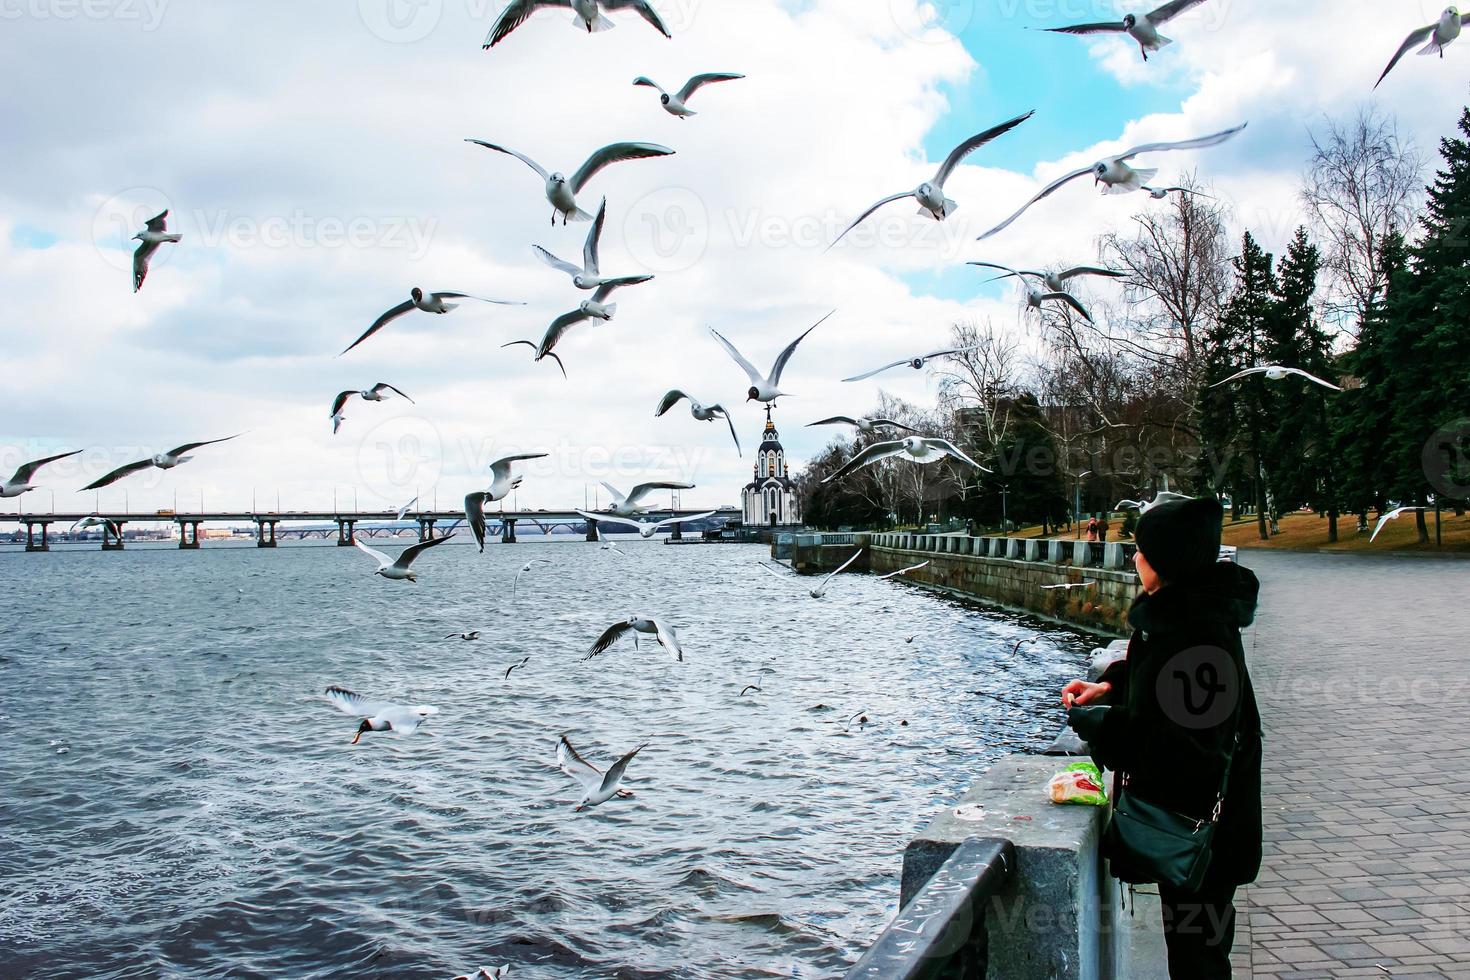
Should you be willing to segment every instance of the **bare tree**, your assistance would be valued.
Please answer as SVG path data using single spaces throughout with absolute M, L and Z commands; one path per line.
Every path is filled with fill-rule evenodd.
M 1006 407 L 1020 390 L 1018 346 L 1014 338 L 996 328 L 991 320 L 958 322 L 950 328 L 953 348 L 969 348 L 946 359 L 933 371 L 939 383 L 940 406 L 953 420 L 950 429 L 958 444 L 979 447 L 981 452 L 988 452 L 1005 441 L 1010 425 L 1010 415 Z
M 1347 332 L 1355 336 L 1365 312 L 1387 286 L 1381 245 L 1389 233 L 1408 229 L 1423 191 L 1423 159 L 1412 142 L 1400 136 L 1394 120 L 1366 107 L 1350 121 L 1341 124 L 1327 118 L 1324 131 L 1311 133 L 1314 153 L 1303 177 L 1301 197 L 1323 249 L 1324 267 L 1332 279 L 1325 310 Z

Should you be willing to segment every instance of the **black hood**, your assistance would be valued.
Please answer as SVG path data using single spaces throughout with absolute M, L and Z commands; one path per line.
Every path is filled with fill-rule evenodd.
M 1204 619 L 1216 620 L 1236 629 L 1245 629 L 1253 622 L 1258 599 L 1259 581 L 1253 572 L 1232 562 L 1218 562 L 1187 580 L 1166 585 L 1156 593 L 1140 595 L 1128 612 L 1128 622 L 1135 629 L 1150 633 L 1164 633 Z

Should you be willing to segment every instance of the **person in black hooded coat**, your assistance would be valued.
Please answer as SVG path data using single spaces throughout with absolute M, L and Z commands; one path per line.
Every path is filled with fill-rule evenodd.
M 1228 980 L 1234 933 L 1233 895 L 1237 887 L 1254 881 L 1261 865 L 1261 725 L 1239 632 L 1253 621 L 1260 583 L 1249 569 L 1218 560 L 1223 510 L 1213 499 L 1175 501 L 1151 507 L 1141 516 L 1136 533 L 1139 552 L 1136 562 L 1144 589 L 1128 612 L 1133 631 L 1126 658 L 1112 665 L 1095 685 L 1075 680 L 1062 691 L 1070 725 L 1089 745 L 1097 765 L 1126 776 L 1128 794 L 1181 814 L 1208 820 L 1225 788 L 1204 883 L 1192 893 L 1160 885 L 1170 976 L 1176 980 Z M 1151 880 L 1130 865 L 1127 854 L 1114 853 L 1106 834 L 1104 852 L 1116 877 L 1132 884 Z

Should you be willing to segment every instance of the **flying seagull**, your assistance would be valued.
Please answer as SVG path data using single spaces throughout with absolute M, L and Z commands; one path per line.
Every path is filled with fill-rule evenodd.
M 787 363 L 802 340 L 837 311 L 833 310 L 819 320 L 783 350 L 776 360 L 769 376 L 765 376 L 724 337 L 711 327 L 710 332 L 736 362 L 747 374 L 751 383 L 746 401 L 760 401 L 769 405 L 787 393 L 779 390 L 781 376 Z
M 584 794 L 575 807 L 576 812 L 597 806 L 615 797 L 624 798 L 633 796 L 632 792 L 618 789 L 628 765 L 647 743 L 641 744 L 623 756 L 609 768 L 605 775 L 581 757 L 564 734 L 557 744 L 557 763 L 562 772 L 574 779 L 582 786 Z
M 600 241 L 606 220 L 606 200 L 604 197 L 584 243 L 583 256 L 583 265 L 579 267 L 558 257 L 546 249 L 533 244 L 532 249 L 539 258 L 548 265 L 569 275 L 576 287 L 581 290 L 596 290 L 608 286 L 617 287 L 642 283 L 654 279 L 653 275 L 640 275 L 616 278 L 604 278 L 600 272 Z
M 1097 583 L 1089 581 L 1048 585 L 1040 587 L 1044 590 L 1061 590 L 1084 589 L 1094 587 Z
M 655 509 L 655 505 L 641 503 L 642 499 L 652 492 L 658 490 L 691 490 L 696 488 L 693 484 L 669 482 L 650 482 L 637 485 L 625 496 L 615 487 L 604 481 L 601 485 L 612 495 L 613 501 L 609 507 L 608 513 L 602 516 L 635 517 L 649 512 Z
M 482 632 L 478 630 L 463 632 L 447 634 L 443 639 L 445 640 L 452 639 L 458 639 L 462 641 L 471 642 L 478 640 L 482 636 Z
M 867 435 L 873 435 L 879 427 L 889 427 L 912 432 L 918 431 L 909 426 L 887 418 L 856 418 L 844 416 L 836 416 L 830 418 L 810 423 L 805 427 L 811 427 L 833 425 L 849 425 L 854 427 L 860 432 Z
M 992 471 L 973 460 L 947 440 L 913 436 L 897 441 L 873 443 L 859 452 L 846 464 L 824 479 L 822 483 L 830 483 L 857 469 L 888 458 L 903 457 L 909 461 L 928 465 L 950 457 L 974 468 L 987 472 Z
M 807 591 L 812 599 L 820 599 L 824 597 L 835 577 L 844 571 L 862 556 L 863 552 L 859 550 L 832 572 L 827 575 L 814 587 Z M 778 571 L 771 565 L 765 562 L 759 562 L 760 566 L 776 577 L 784 581 L 789 577 Z
M 549 559 L 533 559 L 523 565 L 516 574 L 513 581 L 512 596 L 512 600 L 514 603 L 518 588 L 518 584 L 521 576 L 531 571 L 536 564 L 552 564 L 553 562 Z
M 389 323 L 415 309 L 432 314 L 446 314 L 458 308 L 460 304 L 445 302 L 452 299 L 469 299 L 499 305 L 526 305 L 522 302 L 482 298 L 459 292 L 443 292 L 425 293 L 420 287 L 414 286 L 410 292 L 410 299 L 392 308 L 384 313 L 358 338 L 341 353 L 345 354 L 361 344 Z
M 1114 509 L 1116 511 L 1137 510 L 1142 514 L 1153 507 L 1172 502 L 1193 499 L 1185 495 L 1166 490 L 1158 492 L 1152 501 L 1144 502 L 1125 499 L 1118 502 Z
M 1008 274 L 997 278 L 1001 279 L 1015 277 L 1021 278 L 1026 295 L 1026 306 L 1040 312 L 1046 302 L 1059 301 L 1070 307 L 1090 323 L 1094 321 L 1085 308 L 1070 292 L 1066 291 L 1062 274 L 1049 275 L 1045 273 L 1024 272 L 993 263 L 971 262 L 966 264 L 1004 270 Z M 1038 277 L 1049 289 L 1054 280 L 1064 284 L 1060 287 L 1048 292 L 1042 292 L 1025 281 L 1027 276 Z M 1095 270 L 1098 274 L 1115 275 L 1107 270 Z M 1071 275 L 1079 275 L 1084 273 L 1069 269 Z
M 395 387 L 385 382 L 379 382 L 369 390 L 348 390 L 339 393 L 334 400 L 331 411 L 331 418 L 333 425 L 333 434 L 337 433 L 346 417 L 343 412 L 346 403 L 354 394 L 366 401 L 375 402 L 381 402 L 387 400 L 386 392 L 391 392 L 414 404 L 413 399 Z
M 599 287 L 591 298 L 582 301 L 576 309 L 558 316 L 549 326 L 541 341 L 536 347 L 536 361 L 552 355 L 553 349 L 572 328 L 584 322 L 593 320 L 610 321 L 616 314 L 617 304 L 607 302 L 612 293 L 622 285 L 646 281 L 653 277 L 630 277 L 624 280 L 610 282 Z M 524 342 L 518 341 L 504 346 L 513 346 Z M 564 364 L 562 369 L 565 376 Z
M 579 207 L 575 197 L 593 176 L 612 163 L 674 154 L 672 149 L 656 144 L 641 142 L 625 142 L 608 145 L 594 152 L 569 180 L 562 172 L 550 172 L 530 158 L 516 151 L 483 140 L 467 139 L 470 143 L 516 157 L 537 172 L 544 182 L 544 195 L 554 209 L 551 220 L 554 226 L 556 215 L 562 216 L 564 225 L 570 221 L 590 221 L 593 217 Z
M 484 508 L 486 504 L 504 499 L 523 483 L 524 477 L 512 474 L 512 465 L 517 462 L 546 458 L 548 453 L 532 453 L 508 456 L 492 462 L 489 467 L 492 479 L 490 487 L 484 491 L 472 492 L 465 497 L 464 508 L 472 531 L 483 554 L 485 542 L 486 522 Z
M 940 167 L 935 177 L 912 190 L 890 195 L 871 206 L 841 233 L 828 248 L 832 248 L 857 226 L 885 205 L 910 197 L 914 198 L 920 205 L 918 213 L 942 221 L 957 210 L 958 204 L 945 196 L 944 185 L 955 169 L 969 154 L 990 141 L 1014 128 L 1031 117 L 1033 110 L 971 137 L 955 148 Z
M 1217 200 L 1214 197 L 1192 188 L 1182 186 L 1156 187 L 1145 186 L 1140 189 L 1147 193 L 1155 200 L 1161 200 L 1165 198 L 1171 193 L 1187 194 L 1205 198 L 1209 200 Z
M 1411 507 L 1403 507 L 1397 508 L 1384 514 L 1380 517 L 1370 538 L 1370 543 L 1373 542 L 1389 521 L 1396 520 L 1406 513 L 1426 510 L 1421 506 L 1413 506 Z
M 1040 637 L 1024 637 L 1017 640 L 1013 647 L 1013 656 L 1018 655 L 1020 649 L 1022 645 L 1033 645 L 1040 641 Z
M 442 537 L 429 539 L 407 547 L 395 559 L 381 552 L 366 546 L 359 540 L 354 538 L 353 544 L 378 562 L 378 567 L 374 574 L 383 576 L 388 580 L 417 582 L 417 573 L 413 572 L 410 567 L 414 561 L 422 552 L 452 540 L 456 535 L 450 534 Z
M 674 629 L 656 618 L 644 615 L 633 615 L 608 627 L 591 646 L 585 659 L 590 660 L 607 650 L 620 638 L 630 632 L 634 634 L 635 644 L 638 634 L 654 636 L 659 644 L 680 662 L 684 659 L 681 645 Z
M 929 560 L 916 565 L 907 567 L 891 573 L 879 576 L 879 580 L 886 580 L 904 576 L 909 573 L 923 568 L 929 565 Z
M 671 95 L 658 84 L 645 76 L 641 76 L 634 80 L 633 85 L 650 87 L 660 91 L 660 101 L 663 107 L 669 114 L 683 119 L 698 114 L 687 106 L 688 101 L 697 90 L 707 84 L 743 79 L 745 75 L 730 73 L 705 73 L 692 76 L 676 94 Z
M 132 237 L 141 243 L 135 251 L 133 259 L 133 288 L 135 293 L 140 290 L 148 274 L 152 256 L 163 243 L 179 243 L 183 237 L 179 234 L 166 232 L 166 222 L 169 212 L 166 210 L 146 222 L 145 229 Z
M 1343 391 L 1341 388 L 1300 369 L 1275 365 L 1264 365 L 1243 370 L 1211 386 L 1212 389 L 1249 376 L 1259 374 L 1264 375 L 1268 380 L 1275 381 L 1282 380 L 1292 375 L 1300 376 L 1329 389 L 1335 391 Z
M 573 11 L 572 25 L 589 33 L 605 32 L 616 26 L 601 10 L 633 10 L 668 39 L 671 35 L 649 0 L 560 0 L 512 0 L 491 29 L 482 47 L 489 50 L 527 20 L 539 9 L 564 9 Z
M 51 463 L 79 454 L 83 450 L 77 450 L 24 463 L 18 468 L 9 480 L 0 481 L 0 499 L 17 497 L 35 488 L 31 481 L 40 468 Z
M 402 521 L 407 513 L 418 503 L 419 498 L 417 496 L 399 508 L 396 512 L 395 520 Z
M 722 417 L 727 421 L 738 454 L 743 455 L 733 421 L 727 410 L 718 404 L 706 406 L 680 389 L 672 389 L 664 395 L 655 411 L 655 417 L 662 417 L 681 400 L 688 399 L 691 415 L 695 420 L 709 422 Z
M 412 735 L 432 715 L 439 713 L 439 708 L 428 705 L 411 706 L 390 702 L 372 700 L 349 690 L 336 686 L 326 688 L 326 697 L 338 710 L 346 714 L 363 719 L 351 744 L 357 744 L 362 734 L 370 732 L 393 732 L 403 735 Z
M 1017 270 L 997 263 L 970 261 L 969 265 L 1002 271 L 1006 274 L 996 277 L 995 281 L 1016 277 L 1039 279 L 1051 292 L 1066 292 L 1071 279 L 1085 276 L 1092 276 L 1112 278 L 1126 278 L 1127 273 L 1104 268 L 1088 266 L 1078 266 L 1056 271 Z
M 1418 54 L 1422 56 L 1437 54 L 1442 58 L 1445 47 L 1460 36 L 1463 24 L 1463 17 L 1453 4 L 1445 9 L 1436 23 L 1416 30 L 1409 34 L 1385 69 L 1374 87 L 1376 89 L 1407 52 L 1417 45 L 1428 41 Z
M 522 345 L 530 347 L 535 354 L 534 361 L 538 363 L 548 356 L 557 363 L 566 380 L 568 376 L 564 364 L 559 355 L 551 351 L 541 352 L 541 342 L 523 339 L 501 345 L 502 349 Z
M 520 661 L 509 666 L 506 671 L 504 677 L 505 681 L 509 679 L 511 673 L 516 669 L 522 668 L 528 663 L 531 658 L 532 657 L 528 655 Z
M 941 350 L 897 361 L 859 375 L 843 379 L 844 382 L 854 382 L 864 380 L 898 367 L 907 366 L 915 370 L 922 370 L 929 361 L 939 358 L 967 352 L 978 349 L 978 346 Z
M 777 673 L 774 667 L 768 665 L 757 669 L 755 681 L 747 685 L 740 691 L 738 696 L 742 697 L 751 691 L 759 693 L 763 693 L 763 680 L 765 675 Z
M 715 515 L 718 511 L 686 516 L 677 516 L 654 522 L 637 520 L 630 517 L 624 517 L 606 513 L 591 513 L 580 510 L 574 512 L 590 521 L 617 523 L 636 528 L 643 539 L 650 539 L 662 529 L 678 524 L 699 521 Z
M 1096 184 L 1105 184 L 1104 193 L 1118 194 L 1141 190 L 1157 175 L 1157 169 L 1135 169 L 1126 162 L 1134 157 L 1146 153 L 1208 148 L 1224 143 L 1244 130 L 1247 124 L 1243 123 L 1239 126 L 1200 138 L 1174 142 L 1158 142 L 1141 145 L 1119 155 L 1107 157 L 1090 166 L 1073 171 L 1055 180 L 1044 188 L 1016 212 L 1000 224 L 979 236 L 979 240 L 987 239 L 1008 227 L 1033 205 L 1052 194 L 1070 181 L 1090 174 L 1094 176 Z
M 1158 32 L 1159 27 L 1180 14 L 1200 4 L 1205 0 L 1173 0 L 1144 15 L 1128 14 L 1119 22 L 1092 23 L 1045 29 L 1049 32 L 1063 33 L 1081 36 L 1108 33 L 1126 33 L 1139 44 L 1144 61 L 1148 61 L 1149 53 L 1158 51 L 1174 41 Z
M 194 458 L 187 454 L 196 449 L 238 438 L 238 434 L 231 437 L 187 444 L 178 447 L 165 453 L 156 454 L 150 458 L 130 463 L 116 469 L 83 488 L 82 491 L 100 489 L 136 472 L 155 467 L 160 469 L 169 470 Z
M 602 533 L 599 525 L 594 522 L 592 525 L 596 539 L 600 546 L 599 550 L 614 552 L 625 557 L 627 554 L 617 547 L 616 542 L 605 538 Z
M 103 527 L 115 537 L 121 538 L 122 534 L 121 527 L 114 521 L 106 519 L 94 514 L 79 520 L 72 525 L 69 531 L 85 530 L 95 527 Z

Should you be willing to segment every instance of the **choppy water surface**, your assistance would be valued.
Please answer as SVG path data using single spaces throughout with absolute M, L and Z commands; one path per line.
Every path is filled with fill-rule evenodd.
M 853 962 L 895 910 L 902 846 L 996 754 L 1047 743 L 1060 723 L 1053 692 L 1084 663 L 1090 642 L 1075 634 L 863 575 L 844 577 L 821 602 L 758 569 L 761 547 L 624 544 L 628 558 L 568 541 L 475 549 L 452 544 L 421 557 L 419 585 L 381 581 L 357 551 L 317 545 L 265 550 L 209 545 L 197 553 L 137 546 L 113 555 L 82 547 L 40 555 L 0 551 L 0 975 L 35 977 L 249 976 L 443 978 L 479 965 L 511 964 L 513 978 L 665 978 L 831 977 Z M 440 708 L 427 737 L 368 736 L 351 747 L 355 722 L 320 699 L 327 684 Z M 637 796 L 576 814 L 577 787 L 554 767 L 554 742 L 563 732 L 599 766 L 647 739 L 628 776 Z M 656 645 L 623 643 L 590 663 L 581 658 L 592 638 L 613 620 L 638 611 L 665 616 L 679 627 L 689 660 L 676 665 Z M 514 571 L 538 557 L 552 559 L 523 577 L 518 602 L 508 599 Z M 483 628 L 480 642 L 442 641 L 445 632 Z M 769 663 L 762 693 L 736 696 Z M 1014 639 L 1040 632 L 1045 639 L 1011 656 Z M 530 654 L 532 661 L 505 681 L 505 667 Z M 861 710 L 870 723 L 844 727 Z

